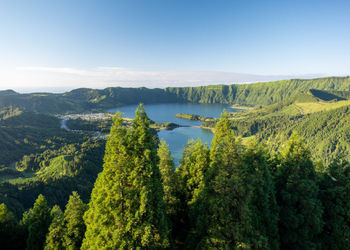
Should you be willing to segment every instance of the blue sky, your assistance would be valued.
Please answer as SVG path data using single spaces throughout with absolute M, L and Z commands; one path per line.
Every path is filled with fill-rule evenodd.
M 192 80 L 205 82 L 207 77 L 212 82 L 223 82 L 251 80 L 251 75 L 277 76 L 324 75 L 350 75 L 350 1 L 322 0 L 295 1 L 203 0 L 140 0 L 108 1 L 76 0 L 72 1 L 34 0 L 1 0 L 0 5 L 0 89 L 12 87 L 20 89 L 48 86 L 57 87 L 101 87 L 113 85 L 138 85 L 155 86 L 162 81 L 172 85 L 183 81 L 190 85 Z M 234 74 L 222 76 L 214 73 L 208 77 L 208 72 L 229 72 L 245 74 L 238 79 Z M 202 76 L 197 72 L 206 72 Z

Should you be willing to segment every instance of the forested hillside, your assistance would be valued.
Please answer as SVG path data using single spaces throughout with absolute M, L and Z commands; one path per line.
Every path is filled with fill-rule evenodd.
M 60 128 L 60 120 L 56 117 L 48 115 L 23 111 L 10 107 L 0 110 L 0 203 L 4 202 L 15 215 L 16 217 L 21 215 L 24 211 L 31 207 L 33 203 L 39 194 L 44 194 L 47 198 L 50 205 L 58 204 L 63 208 L 71 192 L 75 190 L 79 191 L 84 201 L 89 200 L 91 189 L 97 175 L 101 170 L 105 141 L 97 139 L 91 139 L 91 133 L 82 131 L 72 133 Z
M 10 106 L 18 108 L 27 111 L 32 111 L 50 113 L 87 112 L 116 107 L 122 105 L 144 103 L 161 103 L 178 102 L 235 104 L 252 106 L 261 105 L 266 105 L 279 102 L 295 96 L 301 93 L 307 93 L 311 89 L 331 91 L 339 91 L 331 93 L 343 97 L 349 94 L 345 92 L 350 90 L 350 77 L 327 77 L 329 78 L 309 79 L 296 79 L 280 81 L 249 84 L 219 85 L 215 85 L 200 87 L 190 87 L 158 89 L 136 88 L 107 88 L 103 90 L 89 89 L 78 89 L 62 94 L 51 94 L 47 93 L 33 94 L 21 94 L 11 91 L 4 91 L 0 92 L 0 109 Z
M 329 163 L 338 156 L 343 155 L 346 159 L 350 160 L 349 152 L 350 148 L 350 100 L 337 101 L 332 98 L 328 102 L 310 95 L 300 95 L 286 101 L 245 112 L 230 113 L 230 121 L 232 128 L 238 136 L 242 136 L 246 141 L 252 138 L 262 142 L 267 143 L 271 151 L 276 151 L 282 144 L 286 142 L 294 131 L 301 135 L 310 149 L 314 159 L 321 159 L 325 163 Z M 205 121 L 201 126 L 215 128 L 216 121 Z M 323 91 L 323 98 L 326 98 Z
M 103 159 L 105 142 L 102 140 L 89 140 L 81 144 L 72 144 L 66 145 L 57 150 L 48 150 L 41 154 L 32 155 L 27 158 L 23 159 L 22 163 L 35 167 L 34 171 L 30 169 L 19 171 L 9 168 L 13 171 L 11 176 L 1 176 L 6 178 L 0 181 L 0 203 L 5 203 L 18 219 L 25 210 L 30 208 L 39 194 L 43 194 L 47 199 L 49 205 L 52 206 L 56 204 L 63 208 L 69 197 L 72 191 L 78 191 L 85 203 L 89 200 L 92 187 L 98 174 L 101 170 Z M 6 169 L 0 169 L 0 177 L 2 173 Z M 14 173 L 20 174 L 18 177 Z M 29 159 L 29 164 L 26 160 Z
M 224 113 L 216 124 L 215 135 L 210 149 L 199 141 L 191 141 L 187 144 L 179 167 L 175 170 L 170 151 L 164 141 L 158 147 L 150 128 L 150 122 L 144 109 L 141 105 L 136 112 L 136 117 L 130 126 L 125 126 L 119 114 L 114 120 L 105 150 L 103 169 L 96 179 L 89 204 L 82 201 L 78 193 L 69 191 L 71 195 L 66 197 L 66 206 L 57 206 L 47 201 L 53 193 L 38 196 L 31 208 L 24 213 L 20 222 L 13 214 L 13 207 L 8 208 L 9 200 L 0 205 L 0 237 L 2 245 L 6 249 L 142 249 L 327 249 L 350 249 L 350 219 L 347 212 L 350 208 L 350 163 L 342 158 L 337 158 L 323 167 L 311 159 L 311 154 L 303 139 L 294 132 L 291 137 L 277 153 L 271 153 L 261 144 L 255 142 L 243 143 L 242 139 L 234 135 L 228 114 Z M 88 144 L 75 152 L 85 151 L 89 159 L 92 155 L 90 149 L 97 152 Z M 61 167 L 65 157 L 49 161 L 56 169 Z M 97 159 L 85 163 L 81 166 L 92 168 Z M 41 173 L 45 175 L 46 166 Z M 63 186 L 68 190 L 71 186 Z M 42 188 L 43 193 L 48 191 Z
M 21 159 L 25 155 L 29 155 L 36 152 L 42 152 L 48 149 L 56 149 L 64 144 L 68 144 L 74 142 L 81 142 L 85 139 L 76 134 L 68 133 L 67 131 L 60 129 L 60 120 L 53 116 L 43 114 L 28 112 L 24 112 L 18 109 L 11 108 L 6 108 L 0 111 L 0 151 L 5 156 L 0 158 L 0 167 L 4 165 L 8 165 Z
M 249 105 L 253 106 L 258 105 L 266 105 L 279 102 L 285 100 L 303 92 L 307 92 L 311 89 L 329 90 L 350 91 L 350 77 L 328 77 L 330 78 L 308 79 L 310 80 L 300 79 L 296 79 L 262 83 L 248 84 L 224 85 L 217 85 L 201 87 L 175 88 L 168 88 L 165 90 L 175 94 L 185 101 L 197 103 L 219 103 L 232 104 Z

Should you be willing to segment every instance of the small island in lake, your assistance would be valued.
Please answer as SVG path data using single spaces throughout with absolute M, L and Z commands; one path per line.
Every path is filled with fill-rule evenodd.
M 174 115 L 176 116 L 175 117 L 182 119 L 197 121 L 205 121 L 209 119 L 210 120 L 214 119 L 210 117 L 207 117 L 195 114 L 179 113 Z
M 163 130 L 172 130 L 179 127 L 183 127 L 182 126 L 175 123 L 170 122 L 160 123 L 152 121 L 150 121 L 150 127 L 156 130 L 156 131 Z

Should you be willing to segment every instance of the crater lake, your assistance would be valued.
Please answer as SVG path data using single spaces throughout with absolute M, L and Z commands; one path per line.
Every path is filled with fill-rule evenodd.
M 215 104 L 202 104 L 180 103 L 168 103 L 164 104 L 145 104 L 144 106 L 149 118 L 154 121 L 160 123 L 170 122 L 175 123 L 181 126 L 187 126 L 185 127 L 179 127 L 172 130 L 162 130 L 158 132 L 159 139 L 164 139 L 167 143 L 174 159 L 175 166 L 178 166 L 183 152 L 183 148 L 190 139 L 196 140 L 199 139 L 210 146 L 213 136 L 212 130 L 210 130 L 192 126 L 199 126 L 203 123 L 200 121 L 186 120 L 175 117 L 176 114 L 181 113 L 195 114 L 207 117 L 219 118 L 224 108 L 228 112 L 232 112 L 237 111 L 229 105 Z M 109 112 L 121 112 L 123 117 L 131 118 L 135 118 L 135 112 L 138 106 L 137 104 L 133 105 L 123 106 L 107 110 Z

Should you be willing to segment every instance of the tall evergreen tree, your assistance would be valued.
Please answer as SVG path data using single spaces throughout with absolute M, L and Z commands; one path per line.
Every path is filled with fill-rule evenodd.
M 249 208 L 251 211 L 251 215 L 252 229 L 250 233 L 250 244 L 253 249 L 279 249 L 279 238 L 278 229 L 279 211 L 276 200 L 274 181 L 270 172 L 269 161 L 270 157 L 265 148 L 260 144 L 251 141 L 246 149 L 243 156 L 243 163 L 248 170 L 247 175 L 248 173 L 247 183 L 252 189 L 252 194 L 251 199 L 249 202 Z
M 223 113 L 219 122 L 217 123 L 210 153 L 210 157 L 211 161 L 207 176 L 206 182 L 205 195 L 204 200 L 208 203 L 206 225 L 200 225 L 200 227 L 206 228 L 206 233 L 197 247 L 204 248 L 217 248 L 221 249 L 244 248 L 250 248 L 250 232 L 252 231 L 251 212 L 249 208 L 252 190 L 247 179 L 248 175 L 244 165 L 243 156 L 244 148 L 239 138 L 235 137 L 226 113 Z
M 233 249 L 231 248 L 264 249 L 279 249 L 277 224 L 278 220 L 278 210 L 275 197 L 275 191 L 272 177 L 269 170 L 268 161 L 268 156 L 262 147 L 253 143 L 247 147 L 242 144 L 240 139 L 235 137 L 226 113 L 224 113 L 217 125 L 210 152 L 210 166 L 207 172 L 205 182 L 205 187 L 202 198 L 202 206 L 207 214 L 202 223 L 197 224 L 197 228 L 206 228 L 204 236 L 197 247 L 206 248 Z
M 12 212 L 9 211 L 7 207 L 3 202 L 1 205 L 0 203 L 0 238 L 1 248 L 4 249 L 16 249 L 20 246 L 18 246 L 18 242 L 16 242 L 16 240 L 20 240 L 18 236 L 22 236 L 16 220 Z
M 200 140 L 194 141 L 195 140 L 190 140 L 185 147 L 180 164 L 176 171 L 180 179 L 179 186 L 181 205 L 179 208 L 179 220 L 181 221 L 182 227 L 179 233 L 182 240 L 186 240 L 186 245 L 190 248 L 197 242 L 202 235 L 203 226 L 202 228 L 204 210 L 206 209 L 206 205 L 202 199 L 204 188 L 204 178 L 209 166 L 209 150 L 208 146 L 203 144 Z
M 280 213 L 279 230 L 282 249 L 314 249 L 318 247 L 317 236 L 321 232 L 323 224 L 322 217 L 322 206 L 318 196 L 319 194 L 319 188 L 317 182 L 317 178 L 312 160 L 311 159 L 310 152 L 306 147 L 303 141 L 298 135 L 294 133 L 291 138 L 286 147 L 281 153 L 280 160 L 280 165 L 278 169 L 278 174 L 276 178 L 277 201 L 280 208 Z
M 171 229 L 171 235 L 172 245 L 176 244 L 179 240 L 179 234 L 181 234 L 181 228 L 182 226 L 179 213 L 180 211 L 180 204 L 179 179 L 177 174 L 175 171 L 174 163 L 169 149 L 165 141 L 161 139 L 157 153 L 159 158 L 159 168 L 161 175 L 164 192 L 163 198 L 167 208 L 167 214 L 170 221 L 169 226 Z
M 159 158 L 159 168 L 161 175 L 164 192 L 164 201 L 167 206 L 167 214 L 170 216 L 175 216 L 178 208 L 179 203 L 178 190 L 178 177 L 175 171 L 174 163 L 169 149 L 165 141 L 161 139 L 157 153 Z
M 44 244 L 46 239 L 46 234 L 48 233 L 48 229 L 51 223 L 51 213 L 50 215 L 51 210 L 47 203 L 46 199 L 43 195 L 39 195 L 37 199 L 34 204 L 33 208 L 23 214 L 22 224 L 27 228 L 28 235 L 27 240 L 27 249 L 34 250 L 41 250 L 44 248 Z
M 209 150 L 208 146 L 203 144 L 200 140 L 195 141 L 191 139 L 184 148 L 184 150 L 180 164 L 177 170 L 178 174 L 180 175 L 181 183 L 185 197 L 185 202 L 189 205 L 195 203 L 199 195 L 204 189 L 204 177 L 209 166 Z
M 124 126 L 120 113 L 116 115 L 106 147 L 103 170 L 97 178 L 91 197 L 89 208 L 84 217 L 87 228 L 83 242 L 82 249 L 119 249 L 160 248 L 169 246 L 168 235 L 169 231 L 167 222 L 166 207 L 163 198 L 163 191 L 154 140 L 149 127 L 149 120 L 142 104 L 137 110 L 132 126 L 128 129 Z
M 62 211 L 59 207 L 59 206 L 55 205 L 52 209 L 51 211 L 51 215 L 52 221 L 49 227 L 49 231 L 46 238 L 45 250 L 50 250 L 63 249 L 64 231 L 64 215 Z
M 322 242 L 322 247 L 325 249 L 332 249 L 337 250 L 346 249 L 350 249 L 350 163 L 340 157 L 334 160 L 328 167 L 324 173 L 322 173 L 320 184 L 321 199 L 323 204 L 324 210 L 323 218 L 325 223 L 320 239 Z
M 83 216 L 88 207 L 83 203 L 79 196 L 77 192 L 73 192 L 68 201 L 64 214 L 64 244 L 65 249 L 73 250 L 80 249 L 82 242 L 85 233 L 86 227 L 83 220 Z

